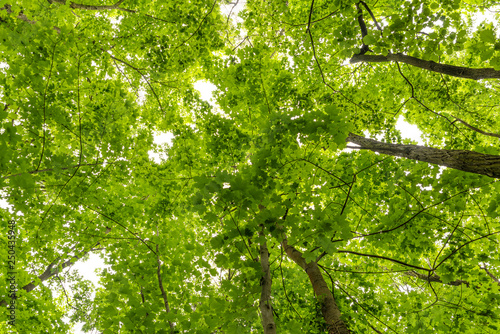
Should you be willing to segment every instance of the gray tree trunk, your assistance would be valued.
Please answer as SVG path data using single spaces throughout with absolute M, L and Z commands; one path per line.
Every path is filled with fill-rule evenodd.
M 270 272 L 269 259 L 269 254 L 267 246 L 265 241 L 260 244 L 260 258 L 261 266 L 263 273 L 261 280 L 261 295 L 259 304 L 262 318 L 262 322 L 265 334 L 276 334 L 276 326 L 274 320 L 272 307 L 271 300 L 271 290 L 272 280 Z

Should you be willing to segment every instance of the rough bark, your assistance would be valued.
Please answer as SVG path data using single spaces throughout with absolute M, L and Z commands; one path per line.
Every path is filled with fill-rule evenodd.
M 263 274 L 261 281 L 261 294 L 260 301 L 259 305 L 262 317 L 262 322 L 265 334 L 276 334 L 276 326 L 274 320 L 272 307 L 271 302 L 271 290 L 272 280 L 270 272 L 269 258 L 269 254 L 267 246 L 265 241 L 260 244 L 260 261 Z
M 321 310 L 328 327 L 328 334 L 350 334 L 350 331 L 341 318 L 341 313 L 334 299 L 334 298 L 323 277 L 319 267 L 316 262 L 312 261 L 307 264 L 302 254 L 302 253 L 293 247 L 288 245 L 286 239 L 282 243 L 283 248 L 289 258 L 293 260 L 297 264 L 304 269 L 308 276 L 313 287 L 315 294 L 321 305 Z
M 358 54 L 360 55 L 355 55 L 350 59 L 350 63 L 367 62 L 371 63 L 380 62 L 387 62 L 394 61 L 404 63 L 423 69 L 434 72 L 461 78 L 476 80 L 485 79 L 496 79 L 500 78 L 500 71 L 490 68 L 471 68 L 451 65 L 436 63 L 433 61 L 429 61 L 402 54 L 389 54 L 386 56 L 380 55 L 376 55 Z
M 409 145 L 385 143 L 350 133 L 345 141 L 359 145 L 359 149 L 365 149 L 383 154 L 407 158 L 413 160 L 422 161 L 463 171 L 484 175 L 494 178 L 500 178 L 500 156 L 486 154 L 465 150 L 453 150 L 439 149 L 416 145 Z

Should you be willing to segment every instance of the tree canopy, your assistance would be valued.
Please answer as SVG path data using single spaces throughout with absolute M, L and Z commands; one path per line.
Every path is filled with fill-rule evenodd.
M 113 3 L 103 0 L 23 0 L 0 2 L 0 193 L 10 207 L 0 209 L 2 250 L 2 278 L 14 274 L 18 289 L 15 300 L 8 284 L 0 285 L 1 331 L 17 333 L 70 333 L 75 322 L 84 322 L 84 331 L 96 333 L 497 333 L 500 329 L 500 181 L 500 46 L 498 2 L 491 0 L 353 0 L 248 0 L 244 3 L 213 0 L 123 0 Z M 99 288 L 66 268 L 92 253 L 100 254 L 110 268 L 101 270 Z M 413 143 L 395 125 L 399 118 L 419 128 L 424 145 Z M 201 80 L 214 84 L 213 105 L 203 100 L 193 85 Z M 153 138 L 159 133 L 169 133 L 174 138 L 170 144 L 156 145 Z M 150 158 L 151 150 L 166 154 L 160 163 Z M 15 303 L 15 322 L 8 316 Z

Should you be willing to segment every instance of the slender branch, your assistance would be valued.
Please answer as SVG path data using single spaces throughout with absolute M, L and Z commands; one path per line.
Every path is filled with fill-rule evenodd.
M 353 251 L 341 250 L 336 251 L 339 253 L 344 253 L 357 255 L 361 256 L 377 258 L 386 260 L 403 265 L 407 267 L 413 268 L 426 271 L 428 272 L 432 270 L 430 269 L 429 269 L 410 264 L 394 259 L 388 257 L 371 254 L 366 254 Z
M 202 25 L 207 18 L 213 11 L 218 0 L 215 0 L 211 8 L 203 18 L 199 24 L 197 28 L 187 39 L 182 42 L 176 47 L 173 50 L 173 51 L 169 53 L 171 54 L 175 53 L 177 49 L 181 47 L 189 41 L 200 29 Z
M 378 317 L 372 313 L 354 298 L 344 289 L 340 286 L 340 284 L 334 282 L 331 276 L 327 270 L 326 271 L 327 268 L 320 266 L 321 269 L 330 277 L 332 284 L 336 286 L 338 288 L 346 295 L 355 303 L 359 306 L 368 314 L 394 332 L 397 333 L 397 332 L 384 322 Z M 372 325 L 370 323 L 370 327 L 374 329 Z M 333 286 L 332 285 L 332 289 L 333 289 Z M 377 332 L 381 333 L 378 331 L 377 331 Z
M 463 124 L 470 129 L 484 135 L 493 137 L 500 138 L 500 134 L 488 132 L 482 130 L 478 128 L 473 126 L 461 119 L 455 116 L 452 116 L 455 120 Z
M 54 45 L 51 58 L 51 64 L 50 66 L 48 78 L 46 79 L 46 83 L 44 91 L 43 100 L 43 124 L 42 122 L 43 132 L 42 149 L 39 161 L 36 170 L 38 170 L 39 169 L 42 162 L 43 157 L 45 149 L 46 139 L 46 129 L 47 131 L 46 117 L 47 103 L 46 101 L 47 97 L 47 93 L 49 85 L 52 75 L 52 70 L 53 68 L 56 49 L 56 47 L 60 40 L 53 44 Z
M 395 185 L 397 186 L 403 190 L 409 195 L 416 201 L 417 201 L 417 202 L 421 208 L 422 209 L 424 208 L 423 204 L 411 193 L 406 189 L 400 185 L 398 184 Z
M 139 94 L 137 89 L 132 83 L 128 77 L 122 70 L 118 65 L 116 61 L 116 60 L 113 59 L 115 66 L 121 74 L 125 77 L 129 84 L 134 90 L 137 98 L 139 97 Z
M 310 29 L 312 16 L 314 5 L 314 0 L 312 0 L 311 3 L 309 14 L 307 26 L 307 31 L 311 30 Z
M 271 16 L 271 17 L 275 22 L 293 27 L 307 26 L 311 26 L 313 24 L 324 20 L 330 17 L 335 14 L 336 14 L 341 10 L 336 10 L 319 19 L 309 21 L 309 19 L 308 18 L 308 22 L 304 23 L 293 24 L 288 22 L 282 21 L 275 18 L 275 16 Z
M 125 229 L 128 232 L 133 235 L 146 246 L 149 250 L 155 254 L 157 253 L 136 233 L 132 231 L 124 225 L 121 223 L 112 218 L 105 214 L 99 211 L 87 206 L 84 207 L 86 207 L 90 210 L 104 217 L 118 225 Z
M 359 55 L 364 55 L 368 50 L 369 52 L 369 47 L 365 44 L 363 40 L 366 35 L 367 37 L 368 33 L 366 23 L 364 22 L 363 13 L 357 2 L 356 7 L 358 10 L 358 17 L 357 17 L 361 32 L 362 38 L 362 44 Z
M 281 256 L 280 261 L 280 266 L 279 264 L 280 269 L 281 277 L 282 284 L 285 295 L 286 298 L 289 304 L 297 315 L 298 315 L 300 319 L 303 319 L 299 312 L 297 311 L 295 307 L 292 303 L 288 295 L 288 294 L 285 283 L 285 279 L 283 273 L 282 260 L 283 262 L 283 252 L 284 252 L 282 243 L 281 245 L 280 243 Z
M 226 25 L 226 29 L 227 27 L 233 11 L 236 6 L 238 5 L 239 1 L 240 0 L 237 0 L 233 5 L 227 17 Z
M 433 110 L 427 106 L 419 99 L 415 96 L 415 92 L 413 84 L 409 81 L 409 79 L 405 76 L 401 70 L 399 63 L 400 62 L 396 62 L 397 67 L 398 71 L 400 74 L 411 87 L 412 93 L 412 95 L 410 99 L 413 99 L 425 109 L 429 111 L 437 116 L 445 119 L 448 123 L 455 128 L 462 134 L 466 137 L 464 133 L 462 133 L 461 129 L 457 127 L 454 123 L 456 121 L 452 121 L 447 117 Z
M 324 84 L 326 86 L 334 93 L 339 94 L 345 99 L 356 106 L 361 109 L 365 109 L 362 106 L 356 103 L 340 91 L 335 90 L 330 84 L 326 82 L 326 79 L 320 64 L 317 56 L 316 51 L 315 45 L 311 29 L 307 29 L 307 32 L 309 36 L 312 48 L 313 54 L 314 59 L 317 65 L 320 72 L 321 77 Z M 313 8 L 311 6 L 311 12 Z M 307 25 L 310 26 L 310 24 Z
M 37 230 L 37 235 L 47 216 L 58 199 L 66 187 L 74 177 L 79 170 L 82 163 L 83 152 L 82 131 L 81 117 L 80 98 L 80 56 L 78 56 L 77 74 L 78 74 L 77 80 L 78 84 L 77 91 L 77 107 L 79 127 L 79 135 L 78 133 L 80 148 L 78 166 L 74 171 L 70 177 L 65 183 L 59 191 L 47 210 L 46 210 L 42 216 L 42 218 Z M 45 128 L 44 130 L 44 142 L 45 140 Z M 43 150 L 42 153 L 43 156 Z
M 170 313 L 170 309 L 166 293 L 164 288 L 163 285 L 161 274 L 161 262 L 159 256 L 159 247 L 157 243 L 156 247 L 157 263 L 157 276 L 158 280 L 159 288 L 161 292 L 164 303 L 165 309 L 167 314 Z M 173 324 L 169 319 L 168 324 L 169 322 L 170 332 L 174 334 L 174 326 Z M 142 292 L 142 286 L 141 288 L 141 294 Z
M 488 234 L 477 238 L 466 242 L 460 246 L 455 249 L 442 260 L 440 261 L 438 265 L 433 268 L 433 271 L 437 269 L 439 267 L 447 260 L 453 256 L 464 247 L 471 243 L 488 237 L 492 235 L 500 234 L 500 230 L 496 232 L 490 233 Z
M 345 185 L 349 186 L 351 184 L 343 180 L 342 179 L 331 172 L 312 162 L 306 159 L 300 158 L 302 159 L 297 159 L 297 161 L 303 161 L 308 163 L 325 172 L 336 179 L 343 183 L 343 185 Z
M 441 283 L 454 286 L 459 286 L 463 284 L 465 284 L 468 288 L 469 286 L 469 282 L 464 280 L 457 280 L 446 283 L 444 283 L 438 275 L 434 274 L 435 275 L 422 274 L 412 270 L 413 271 L 408 271 L 403 273 L 404 275 L 413 277 L 429 282 L 434 282 Z
M 475 127 L 461 119 L 457 117 L 452 115 L 453 118 L 460 123 L 464 124 L 467 127 L 472 130 L 487 136 L 490 136 L 500 138 L 500 134 L 488 132 L 482 130 L 476 127 Z M 443 74 L 440 74 L 442 81 L 443 82 L 446 89 L 446 93 L 450 101 L 457 106 L 459 110 L 464 110 L 465 108 L 453 100 L 450 94 L 449 89 L 447 82 L 444 77 Z
M 7 178 L 15 177 L 26 174 L 36 174 L 44 172 L 56 171 L 55 170 L 54 168 L 49 168 L 47 169 L 30 171 L 28 172 L 13 174 L 2 177 L 2 178 L 6 179 Z M 65 170 L 82 167 L 87 166 L 92 166 L 101 165 L 105 163 L 103 162 L 99 163 L 93 163 L 83 164 L 79 164 L 72 166 L 59 168 L 59 169 L 64 170 Z
M 55 275 L 57 275 L 63 271 L 66 268 L 72 265 L 91 251 L 92 249 L 100 244 L 100 242 L 98 242 L 88 250 L 84 252 L 79 256 L 75 255 L 69 259 L 62 263 L 58 265 L 60 258 L 58 258 L 53 261 L 47 266 L 45 270 L 42 274 L 38 276 L 39 283 L 35 280 L 29 283 L 21 288 L 27 292 L 30 292 L 37 287 L 37 286 Z M 7 306 L 7 302 L 4 300 L 0 300 L 0 306 Z M 112 229 L 106 229 L 105 234 L 108 234 Z M 75 249 L 78 244 L 71 248 Z
M 143 79 L 145 80 L 155 97 L 158 103 L 160 109 L 163 113 L 165 115 L 166 113 L 162 106 L 159 98 L 156 92 L 152 86 L 146 75 L 141 72 L 138 68 L 125 61 L 115 57 L 109 53 L 108 53 L 111 58 L 124 64 L 128 66 L 133 69 L 140 74 Z
M 355 175 L 354 173 L 352 182 L 350 184 L 346 198 L 344 203 L 342 207 L 340 215 L 342 215 L 347 205 L 348 201 L 350 197 L 350 195 L 352 188 L 356 181 L 356 173 Z
M 454 228 L 447 238 L 447 239 L 436 256 L 436 257 L 432 265 L 433 269 L 434 268 L 436 267 L 436 263 L 439 257 L 446 246 L 449 242 L 456 230 L 462 221 L 463 216 L 463 212 L 462 215 Z
M 238 232 L 250 256 L 250 259 L 255 260 L 257 259 L 255 258 L 254 258 L 248 244 L 247 243 L 240 229 L 238 224 L 232 215 L 232 211 L 230 211 L 229 214 L 230 217 Z
M 381 33 L 382 36 L 383 34 L 382 29 L 375 17 L 373 13 L 366 3 L 364 1 L 360 1 L 361 4 L 363 5 L 370 15 L 375 24 L 377 28 Z
M 479 268 L 484 269 L 487 274 L 499 285 L 500 285 L 500 279 L 499 279 L 490 272 L 486 266 L 484 266 Z

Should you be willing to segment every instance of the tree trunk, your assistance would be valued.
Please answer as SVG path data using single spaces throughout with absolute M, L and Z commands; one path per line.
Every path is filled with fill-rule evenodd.
M 364 149 L 388 155 L 397 156 L 419 161 L 422 161 L 463 171 L 489 176 L 493 178 L 500 178 L 500 156 L 485 154 L 464 150 L 453 150 L 439 149 L 416 145 L 409 145 L 385 143 L 350 133 L 345 142 L 350 142 L 359 145 L 359 149 Z
M 271 302 L 271 290 L 272 280 L 270 272 L 269 259 L 269 254 L 267 246 L 265 241 L 260 244 L 260 259 L 263 275 L 261 279 L 261 295 L 259 304 L 262 317 L 262 322 L 265 334 L 276 334 L 276 326 L 274 320 L 272 307 Z
M 464 67 L 444 64 L 436 63 L 433 61 L 428 61 L 413 57 L 401 54 L 389 54 L 386 56 L 380 55 L 376 55 L 358 54 L 360 55 L 355 55 L 350 59 L 350 63 L 367 62 L 371 63 L 378 62 L 387 62 L 394 61 L 408 64 L 426 70 L 447 75 L 474 80 L 487 79 L 496 79 L 500 78 L 500 71 L 490 68 L 486 68 L 480 69 Z
M 350 331 L 341 318 L 341 313 L 335 301 L 333 296 L 324 279 L 317 263 L 313 261 L 307 263 L 300 252 L 293 247 L 287 245 L 286 239 L 281 243 L 288 257 L 305 270 L 311 282 L 315 294 L 321 305 L 321 310 L 328 327 L 328 334 L 350 334 Z

